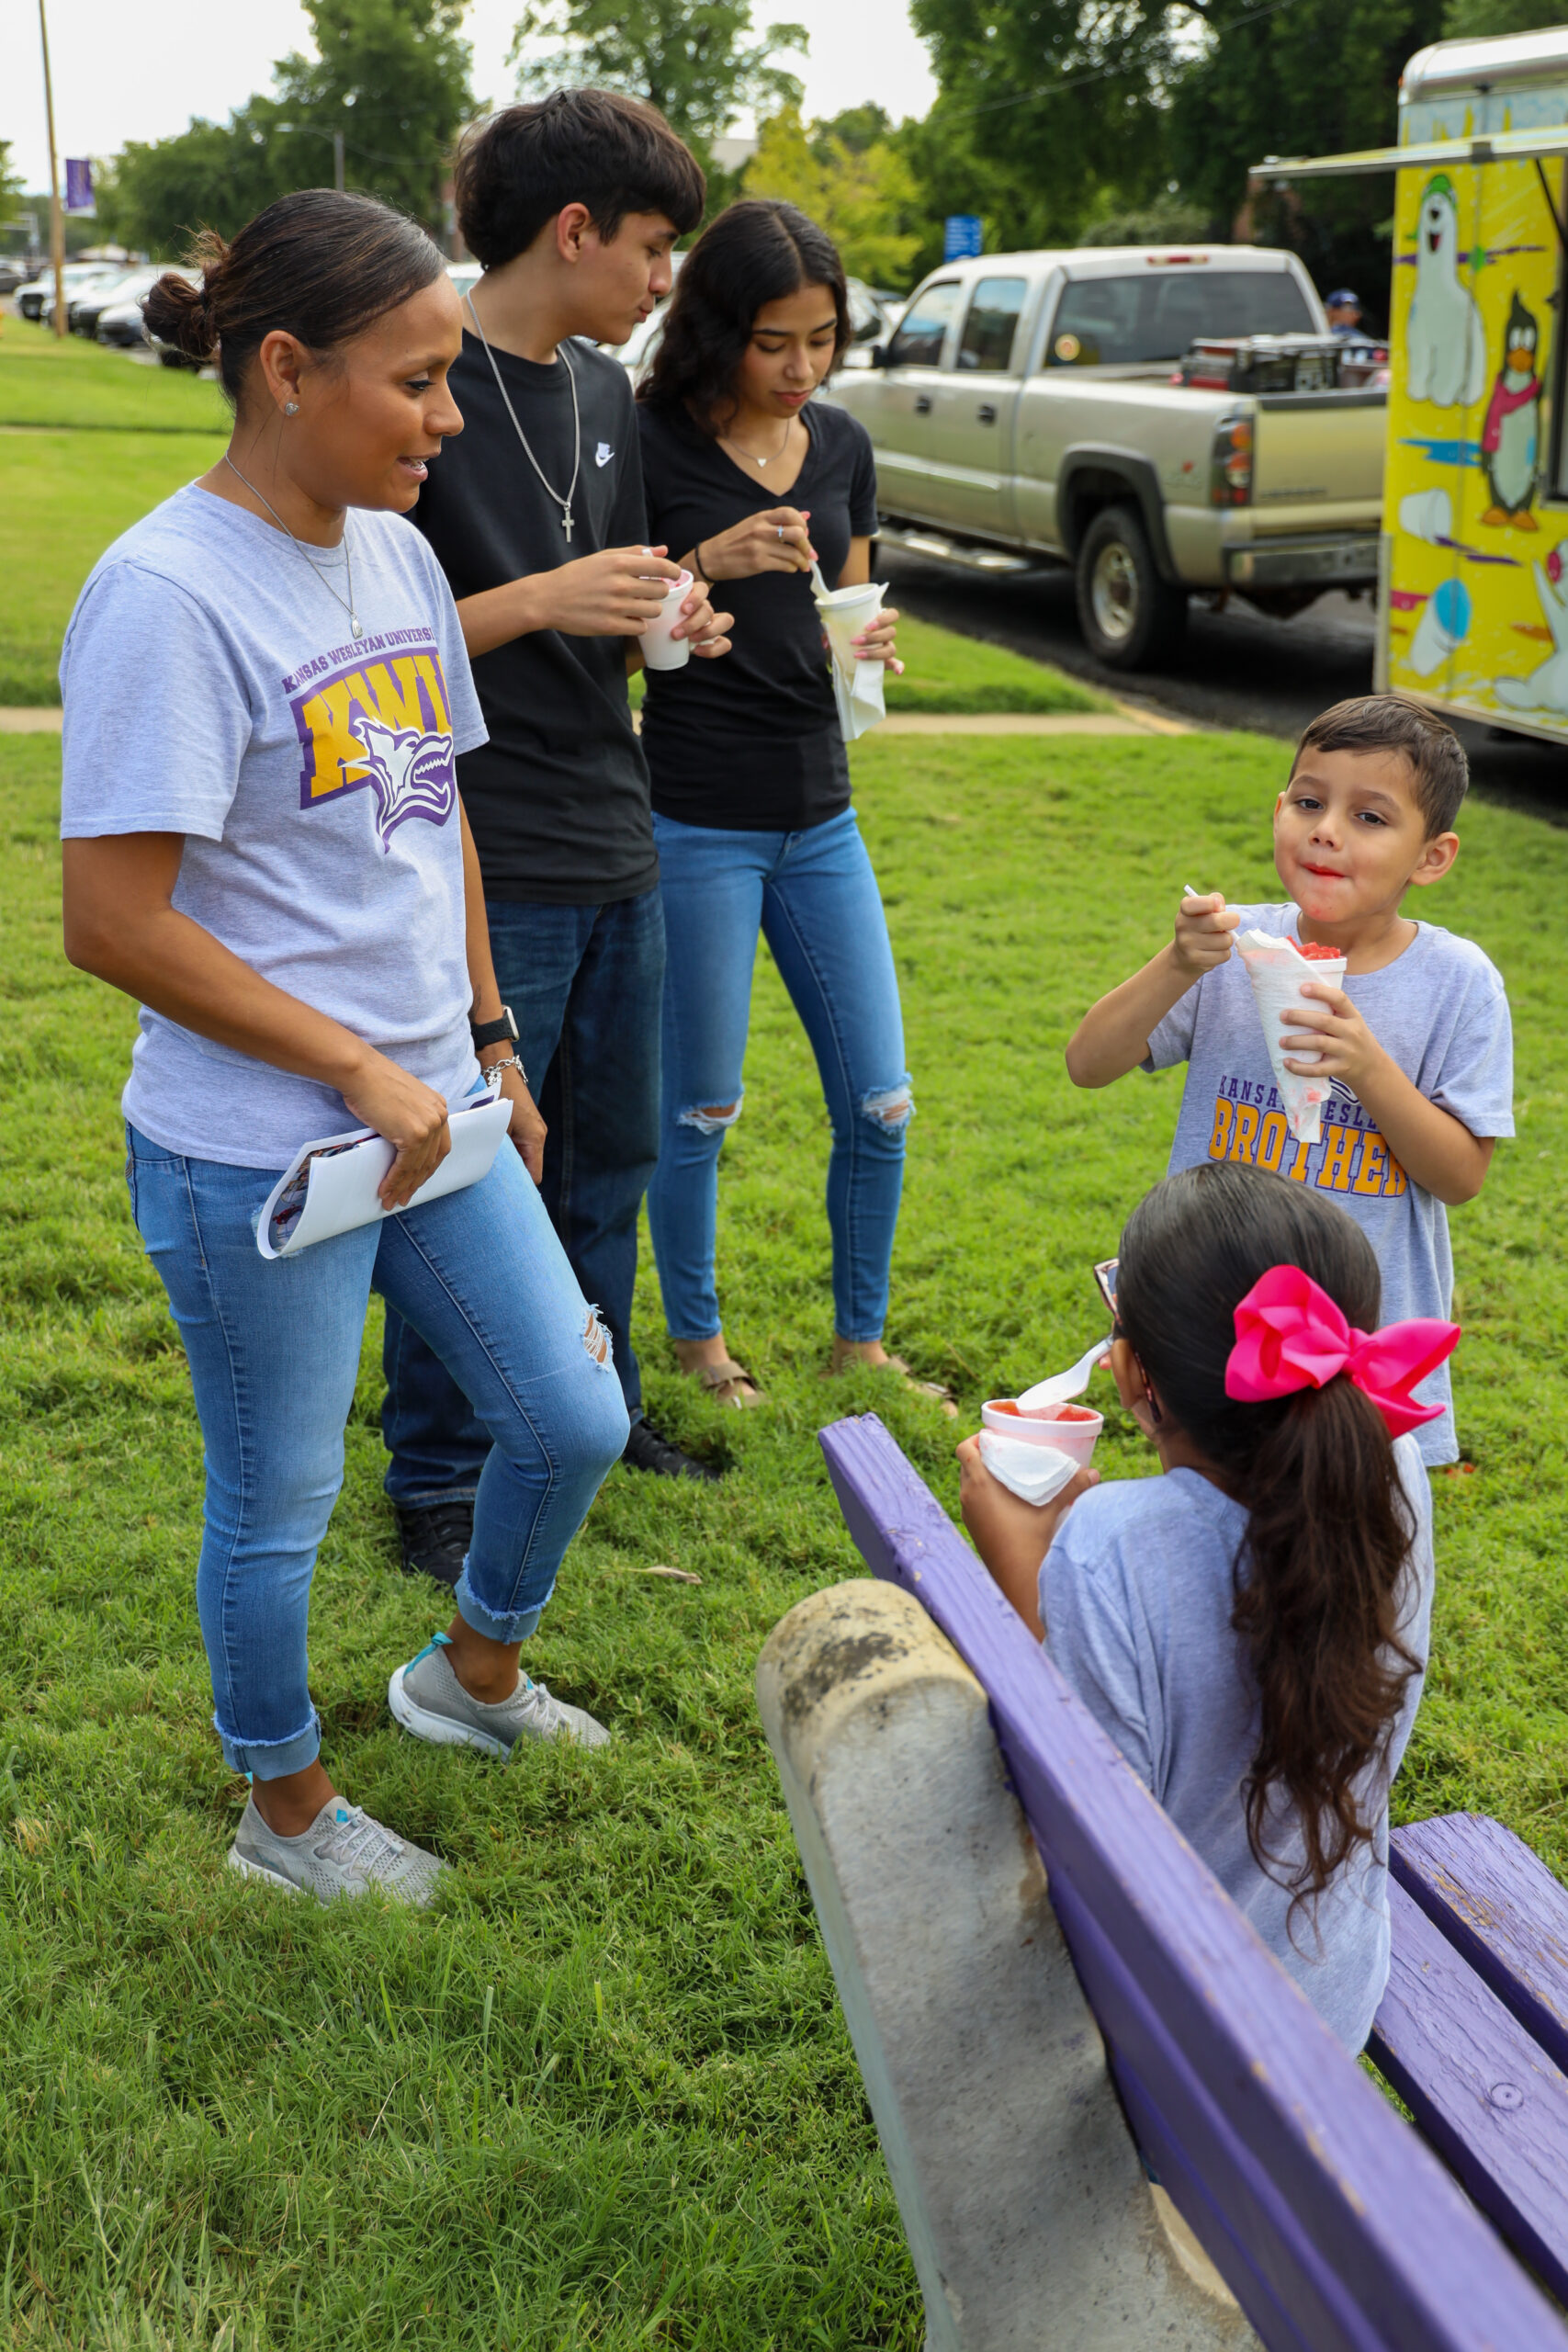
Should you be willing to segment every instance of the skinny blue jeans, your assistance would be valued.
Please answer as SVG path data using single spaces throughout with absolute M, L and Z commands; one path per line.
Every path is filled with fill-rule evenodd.
M 647 1203 L 668 1329 L 680 1340 L 711 1338 L 722 1329 L 715 1272 L 718 1162 L 725 1136 L 740 1114 L 751 989 L 759 933 L 765 937 L 817 1057 L 833 1135 L 826 1185 L 836 1332 L 847 1340 L 877 1340 L 884 1330 L 911 1099 L 896 973 L 879 890 L 852 809 L 820 824 L 793 832 L 716 830 L 654 816 L 668 945 L 663 1002 L 660 1153 Z
M 314 1561 L 344 1476 L 344 1430 L 355 1390 L 369 1293 L 378 1289 L 447 1365 L 494 1439 L 478 1487 L 472 1544 L 455 1598 L 459 1614 L 480 1634 L 519 1643 L 536 1628 L 565 1553 L 629 1429 L 607 1334 L 584 1301 L 535 1186 L 507 1143 L 481 1183 L 274 1261 L 260 1257 L 253 1224 L 276 1173 L 172 1155 L 130 1127 L 127 1170 L 133 1217 L 165 1288 L 186 1351 L 206 1455 L 205 1527 L 197 1579 L 197 1609 L 212 1680 L 216 1725 L 229 1766 L 270 1780 L 305 1769 L 318 1755 L 321 1730 L 308 1689 L 307 1615 Z

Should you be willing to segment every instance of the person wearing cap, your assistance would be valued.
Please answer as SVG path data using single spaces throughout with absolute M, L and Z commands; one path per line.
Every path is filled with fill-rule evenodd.
M 1368 340 L 1361 326 L 1361 306 L 1359 296 L 1352 289 L 1342 288 L 1330 293 L 1325 302 L 1330 331 L 1337 335 L 1361 341 Z

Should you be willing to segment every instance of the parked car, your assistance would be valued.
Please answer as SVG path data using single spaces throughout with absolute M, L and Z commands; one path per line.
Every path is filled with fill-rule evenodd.
M 163 272 L 159 266 L 143 266 L 129 273 L 122 272 L 107 283 L 73 296 L 68 307 L 68 320 L 71 332 L 89 339 L 96 339 L 101 316 L 111 307 L 140 303 Z
M 1218 246 L 1092 249 L 998 254 L 943 266 L 920 285 L 872 368 L 837 374 L 829 395 L 864 421 L 875 449 L 882 537 L 987 570 L 1055 562 L 1075 567 L 1080 623 L 1089 647 L 1108 664 L 1136 668 L 1171 648 L 1184 627 L 1190 592 L 1238 592 L 1267 610 L 1293 613 L 1330 587 L 1371 588 L 1378 576 L 1386 391 L 1367 384 L 1341 389 L 1335 347 L 1318 296 L 1299 260 L 1285 251 Z M 1247 389 L 1273 381 L 1255 338 L 1269 338 L 1292 389 Z M 1227 345 L 1206 370 L 1172 368 L 1202 341 Z
M 33 278 L 23 285 L 17 295 L 17 306 L 21 316 L 36 322 L 42 319 L 46 305 L 51 305 L 55 288 L 53 266 L 46 264 Z M 94 264 L 66 264 L 63 274 L 67 300 L 94 281 L 112 265 Z
M 28 281 L 31 273 L 25 266 L 10 259 L 0 258 L 0 299 L 6 298 L 17 292 L 21 286 Z
M 860 279 L 849 278 L 847 284 L 852 334 L 852 354 L 863 350 L 867 355 L 878 338 L 891 334 L 892 324 L 885 301 Z M 636 388 L 650 369 L 661 339 L 669 298 L 665 298 L 621 346 L 602 346 L 610 356 L 619 358 Z M 683 256 L 677 253 L 672 258 L 677 271 Z
M 124 264 L 96 264 L 88 266 L 91 274 L 73 282 L 69 266 L 66 272 L 64 291 L 68 329 L 73 305 L 85 295 L 116 287 L 126 276 Z M 41 323 L 53 325 L 55 307 L 53 275 L 51 271 L 47 274 L 45 297 L 39 313 Z

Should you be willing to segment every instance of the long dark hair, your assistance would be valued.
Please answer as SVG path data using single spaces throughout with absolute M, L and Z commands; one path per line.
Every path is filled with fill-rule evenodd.
M 638 397 L 656 407 L 682 407 L 710 434 L 723 427 L 734 412 L 736 378 L 760 309 L 809 286 L 819 285 L 832 296 L 836 317 L 834 361 L 852 339 L 845 276 L 838 250 L 828 234 L 797 208 L 782 200 L 750 198 L 733 204 L 711 222 L 682 261 L 659 349 Z
M 1414 1531 L 1385 1427 L 1374 1406 L 1341 1374 L 1319 1389 L 1255 1405 L 1232 1402 L 1224 1390 L 1236 1305 L 1272 1265 L 1292 1263 L 1312 1275 L 1355 1327 L 1376 1329 L 1382 1281 L 1367 1236 L 1344 1212 L 1304 1187 L 1241 1163 L 1216 1162 L 1173 1175 L 1154 1189 L 1133 1214 L 1120 1244 L 1117 1317 L 1165 1412 L 1201 1451 L 1249 1516 L 1236 1570 L 1233 1624 L 1245 1644 L 1261 1702 L 1259 1739 L 1244 1790 L 1248 1840 L 1258 1863 L 1275 1876 L 1283 1858 L 1269 1845 L 1269 1815 L 1282 1798 L 1303 1838 L 1300 1869 L 1280 1879 L 1299 1901 L 1315 1897 L 1373 1829 L 1360 1814 L 1355 1783 L 1381 1749 L 1407 1679 L 1421 1665 L 1397 1638 L 1405 1568 Z
M 420 225 L 371 197 L 312 188 L 281 198 L 253 218 L 229 243 L 209 228 L 199 233 L 187 259 L 201 273 L 198 285 L 171 272 L 157 280 L 143 311 L 150 332 L 198 362 L 217 356 L 220 379 L 231 402 L 238 405 L 252 362 L 266 334 L 277 329 L 293 334 L 313 353 L 323 354 L 357 334 L 434 281 L 445 266 L 440 252 Z

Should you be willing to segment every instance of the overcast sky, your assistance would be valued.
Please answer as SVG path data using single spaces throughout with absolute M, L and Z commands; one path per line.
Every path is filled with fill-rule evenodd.
M 293 0 L 149 0 L 134 10 L 122 0 L 48 0 L 59 154 L 109 154 L 129 139 L 152 140 L 183 130 L 193 114 L 220 119 L 254 90 L 269 87 L 272 61 L 292 49 L 308 47 L 306 19 Z M 874 96 L 895 118 L 925 112 L 934 94 L 923 48 L 910 28 L 904 0 L 757 0 L 753 16 L 760 25 L 777 17 L 806 23 L 812 38 L 804 71 L 807 114 L 822 116 Z M 5 65 L 0 76 L 0 138 L 12 141 L 12 162 L 30 189 L 47 186 L 47 152 L 36 17 L 30 6 L 15 0 L 5 15 Z M 473 45 L 475 92 L 498 101 L 511 96 L 512 76 L 504 62 L 518 0 L 470 0 L 466 30 Z

